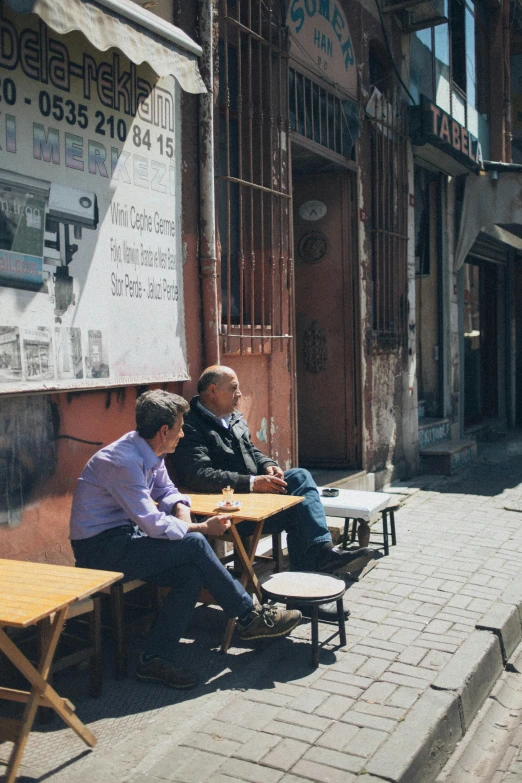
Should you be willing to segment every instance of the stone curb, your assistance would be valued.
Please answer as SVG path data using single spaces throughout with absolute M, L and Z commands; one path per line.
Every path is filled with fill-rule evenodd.
M 393 783 L 428 783 L 434 780 L 451 755 L 457 743 L 462 737 L 462 729 L 459 706 L 459 697 L 454 693 L 429 689 L 423 693 L 402 722 L 371 759 L 365 768 L 368 773 Z
M 504 603 L 496 602 L 483 616 L 479 622 L 474 626 L 478 630 L 483 630 L 492 632 L 498 637 L 502 654 L 504 666 L 506 665 L 509 659 L 516 649 L 522 638 L 522 625 L 519 607 L 510 603 Z
M 501 640 L 510 648 L 519 631 L 516 620 L 517 613 L 513 606 L 499 604 L 497 611 L 490 610 L 483 619 L 488 626 L 486 630 L 475 630 L 462 645 L 439 674 L 429 690 L 424 692 L 403 721 L 368 762 L 365 769 L 369 775 L 394 783 L 432 783 L 445 765 L 504 670 Z
M 503 662 L 499 638 L 488 631 L 475 630 L 464 642 L 449 662 L 442 670 L 431 686 L 433 689 L 454 692 L 458 697 L 462 723 L 463 735 L 467 730 L 474 717 L 503 671 Z
M 513 604 L 518 607 L 519 613 L 522 618 L 522 574 L 514 577 L 508 586 L 503 592 L 500 598 L 500 601 L 506 604 Z

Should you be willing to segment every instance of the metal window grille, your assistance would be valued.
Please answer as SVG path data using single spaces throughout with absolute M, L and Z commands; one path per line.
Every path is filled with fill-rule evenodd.
M 341 97 L 330 92 L 307 77 L 291 68 L 289 72 L 289 95 L 290 129 L 319 144 L 343 156 L 354 159 L 354 147 L 359 131 L 358 103 Z
M 406 106 L 394 95 L 379 94 L 376 100 L 374 114 L 369 120 L 371 159 L 371 225 L 372 247 L 373 303 L 373 332 L 378 346 L 393 348 L 404 344 L 407 336 L 407 225 L 408 203 L 407 132 Z
M 270 352 L 274 341 L 282 342 L 290 335 L 293 269 L 288 124 L 288 57 L 286 51 L 286 31 L 279 2 L 268 0 L 221 0 L 219 7 L 220 42 L 219 57 L 219 164 L 216 182 L 221 271 L 222 330 L 225 352 Z

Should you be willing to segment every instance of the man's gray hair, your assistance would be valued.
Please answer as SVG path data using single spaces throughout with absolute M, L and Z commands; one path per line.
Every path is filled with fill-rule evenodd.
M 162 390 L 156 389 L 142 394 L 136 401 L 136 429 L 139 435 L 145 439 L 152 439 L 165 423 L 169 428 L 173 426 L 179 416 L 187 413 L 190 408 L 189 403 L 181 396 Z

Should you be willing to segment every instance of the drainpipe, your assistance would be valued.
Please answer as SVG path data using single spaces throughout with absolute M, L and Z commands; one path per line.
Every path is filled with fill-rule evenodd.
M 503 6 L 502 10 L 503 16 L 502 22 L 503 40 L 504 96 L 504 144 L 505 156 L 504 160 L 508 163 L 512 161 L 512 144 L 511 121 L 511 105 L 510 86 L 511 82 L 510 75 L 510 0 L 503 0 Z
M 202 294 L 204 355 L 206 366 L 220 363 L 219 326 L 220 317 L 217 284 L 216 222 L 215 215 L 214 164 L 214 100 L 218 93 L 218 85 L 213 71 L 215 12 L 213 0 L 199 0 L 199 26 L 200 44 L 203 50 L 200 60 L 200 71 L 208 92 L 200 96 L 199 129 L 200 223 L 200 271 Z

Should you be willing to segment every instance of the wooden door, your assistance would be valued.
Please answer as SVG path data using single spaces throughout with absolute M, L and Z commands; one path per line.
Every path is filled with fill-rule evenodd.
M 355 177 L 349 173 L 337 172 L 294 179 L 293 199 L 294 209 L 296 345 L 299 458 L 300 465 L 357 468 L 359 456 L 357 409 L 356 339 L 358 316 L 356 290 L 357 248 L 354 228 L 355 206 Z

